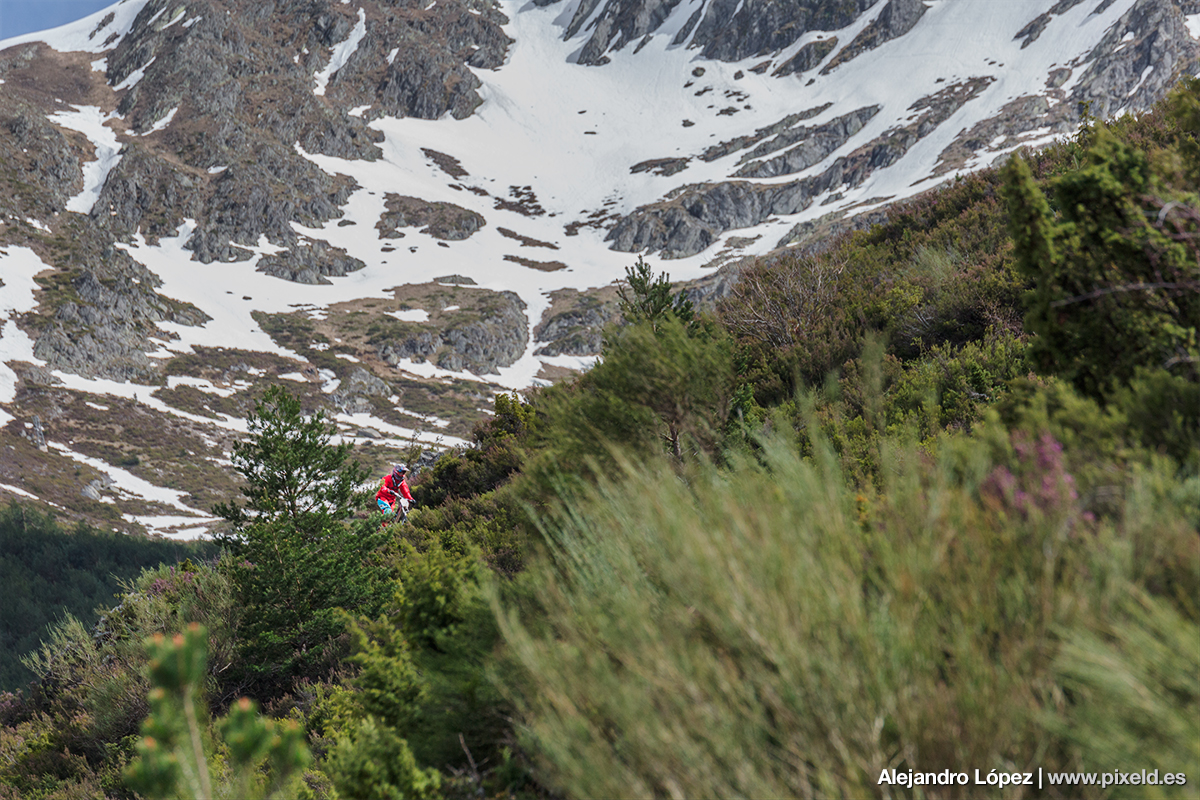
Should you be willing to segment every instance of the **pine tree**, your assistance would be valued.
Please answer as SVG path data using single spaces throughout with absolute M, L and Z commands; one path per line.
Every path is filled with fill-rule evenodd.
M 349 444 L 333 444 L 334 429 L 323 412 L 305 417 L 298 400 L 280 387 L 270 388 L 249 419 L 250 438 L 234 446 L 233 462 L 245 478 L 246 507 L 224 503 L 214 510 L 233 524 L 221 540 L 234 554 L 233 577 L 246 610 L 242 636 L 245 662 L 250 665 L 246 681 L 264 698 L 286 690 L 295 679 L 323 676 L 335 667 L 345 645 L 335 641 L 346 628 L 342 610 L 374 616 L 390 594 L 391 567 L 387 552 L 390 539 L 371 518 L 352 525 L 347 521 L 365 499 L 359 488 L 367 474 L 358 463 L 349 461 Z
M 214 507 L 214 513 L 232 523 L 234 539 L 249 525 L 286 520 L 288 524 L 306 530 L 319 530 L 331 521 L 345 519 L 361 505 L 365 494 L 359 490 L 369 473 L 356 462 L 349 461 L 351 443 L 332 444 L 336 430 L 323 410 L 305 417 L 299 400 L 280 386 L 271 386 L 248 419 L 249 440 L 234 444 L 232 459 L 235 468 L 247 480 L 242 492 L 247 501 L 244 506 L 222 503 Z

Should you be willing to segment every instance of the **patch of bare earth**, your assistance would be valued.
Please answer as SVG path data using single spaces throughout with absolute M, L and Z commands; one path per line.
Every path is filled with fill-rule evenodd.
M 523 266 L 545 272 L 550 272 L 562 270 L 567 268 L 566 264 L 560 261 L 538 261 L 514 255 L 504 255 L 503 260 L 517 263 Z
M 538 247 L 556 250 L 560 248 L 555 244 L 539 240 L 523 235 L 504 227 L 500 227 L 496 230 L 504 237 L 518 241 L 524 246 L 529 247 Z

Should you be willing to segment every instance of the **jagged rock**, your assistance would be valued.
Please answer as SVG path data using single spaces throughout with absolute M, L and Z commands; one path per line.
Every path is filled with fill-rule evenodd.
M 378 345 L 378 353 L 381 359 L 394 366 L 406 358 L 420 362 L 431 360 L 441 368 L 457 371 L 468 370 L 476 374 L 496 374 L 499 368 L 511 365 L 524 353 L 528 340 L 528 322 L 524 312 L 525 304 L 516 293 L 506 291 L 492 294 L 468 320 L 455 323 L 441 331 L 421 331 L 398 342 L 384 342 Z
M 388 193 L 385 198 L 386 211 L 375 225 L 383 238 L 395 238 L 397 228 L 424 226 L 421 232 L 439 239 L 455 241 L 466 239 L 485 225 L 485 220 L 480 214 L 447 202 L 430 202 L 418 198 Z
M 703 161 L 710 162 L 726 156 L 737 151 L 757 144 L 768 137 L 776 136 L 782 132 L 791 128 L 798 123 L 814 118 L 832 106 L 828 102 L 820 106 L 814 107 L 792 114 L 773 124 L 756 130 L 753 134 L 736 137 L 732 139 L 707 148 L 699 157 Z M 773 151 L 768 150 L 761 154 Z M 746 156 L 743 160 L 750 157 Z
M 800 74 L 808 71 L 819 65 L 836 47 L 839 41 L 836 36 L 828 39 L 824 39 L 811 42 L 801 47 L 794 56 L 778 68 L 772 75 L 779 77 L 791 74 Z
M 661 158 L 644 161 L 630 167 L 630 173 L 635 174 L 648 171 L 661 176 L 669 176 L 677 173 L 686 168 L 690 159 L 683 156 L 683 158 Z
M 887 4 L 876 18 L 861 31 L 850 44 L 837 53 L 826 67 L 821 70 L 821 74 L 827 74 L 848 61 L 891 40 L 904 35 L 919 21 L 927 9 L 922 0 L 889 0 Z
M 289 246 L 299 241 L 291 222 L 315 227 L 342 214 L 339 207 L 345 203 L 355 185 L 343 176 L 330 176 L 305 159 L 294 160 L 276 148 L 264 148 L 255 162 L 233 165 L 218 175 L 204 214 L 187 245 L 200 261 L 240 261 L 252 257 L 251 251 L 235 245 L 257 245 L 261 236 L 280 246 Z
M 157 366 L 144 352 L 155 348 L 149 341 L 149 335 L 163 335 L 152 323 L 166 321 L 187 325 L 201 324 L 210 319 L 196 308 L 168 301 L 154 293 L 150 287 L 126 274 L 102 281 L 91 270 L 82 270 L 70 280 L 65 294 L 71 298 L 58 303 L 52 322 L 38 335 L 33 354 L 47 362 L 49 367 L 83 375 L 123 380 L 157 381 Z M 121 264 L 121 259 L 114 254 L 113 261 Z
M 1024 49 L 1038 39 L 1051 20 L 1054 15 L 1062 14 L 1084 0 L 1060 0 L 1048 11 L 1041 14 L 1024 27 L 1014 36 L 1014 40 L 1024 39 L 1020 49 Z
M 919 113 L 906 127 L 892 129 L 835 161 L 821 173 L 784 184 L 766 185 L 737 181 L 686 186 L 666 200 L 639 208 L 618 222 L 606 237 L 617 251 L 658 250 L 663 258 L 682 258 L 701 252 L 727 230 L 756 226 L 771 216 L 792 214 L 810 207 L 816 196 L 842 186 L 857 187 L 874 171 L 895 163 L 919 140 L 990 84 L 992 78 L 976 78 L 951 85 L 914 103 L 909 110 Z
M 601 13 L 591 24 L 595 32 L 580 52 L 578 64 L 601 64 L 607 49 L 620 49 L 629 42 L 640 39 L 660 27 L 680 0 L 641 0 L 635 3 L 610 0 Z M 583 0 L 568 28 L 567 38 L 587 19 L 596 3 Z
M 344 250 L 330 246 L 320 241 L 304 242 L 305 246 L 297 246 L 288 251 L 262 257 L 257 264 L 258 271 L 298 283 L 311 284 L 329 284 L 328 276 L 339 277 L 363 268 L 365 264 L 359 259 L 349 256 Z
M 45 439 L 44 430 L 40 416 L 35 414 L 32 419 L 32 441 L 39 451 L 44 452 L 48 452 L 48 448 Z
M 369 397 L 386 397 L 392 394 L 391 387 L 377 376 L 363 368 L 359 367 L 355 369 L 347 379 L 342 382 L 332 396 L 335 405 L 347 413 L 361 413 L 370 412 L 372 408 Z M 379 433 L 374 433 L 374 437 L 378 437 Z
M 534 355 L 555 356 L 563 355 L 580 356 L 594 355 L 600 353 L 602 345 L 602 332 L 604 327 L 619 318 L 620 313 L 616 302 L 605 302 L 586 294 L 581 294 L 576 297 L 572 307 L 547 318 L 534 330 L 535 342 L 546 342 L 536 350 Z
M 124 146 L 121 159 L 110 172 L 90 215 L 98 227 L 125 236 L 140 231 L 152 242 L 163 236 L 172 236 L 185 219 L 201 217 L 207 193 L 203 188 L 207 181 L 185 174 L 180 168 L 140 143 L 134 142 Z
M 1184 75 L 1195 75 L 1200 69 L 1200 44 L 1189 35 L 1177 0 L 1138 0 L 1082 61 L 1090 64 L 1071 93 L 1069 100 L 1076 110 L 1080 104 L 1087 104 L 1090 114 L 1102 119 L 1112 116 L 1123 108 L 1129 111 L 1145 111 Z M 1132 32 L 1134 39 L 1118 49 L 1123 38 Z
M 76 147 L 64 132 L 50 123 L 35 110 L 16 104 L 0 118 L 0 163 L 12 173 L 36 176 L 36 187 L 25 187 L 19 202 L 15 191 L 0 192 L 0 215 L 21 219 L 30 214 L 45 220 L 64 207 L 68 199 L 82 187 L 82 165 Z
M 837 30 L 849 24 L 879 0 L 715 0 L 694 12 L 676 34 L 672 44 L 701 48 L 703 57 L 725 61 L 734 61 L 776 52 L 789 46 L 810 30 Z M 577 35 L 590 20 L 591 35 L 580 51 L 578 59 L 579 64 L 598 65 L 608 62 L 606 52 L 620 49 L 632 42 L 644 42 L 647 35 L 656 31 L 679 4 L 679 0 L 608 0 L 603 9 L 592 18 L 601 0 L 581 0 L 563 36 L 568 39 Z M 910 0 L 902 0 L 904 9 L 908 9 Z
M 764 143 L 747 155 L 751 159 L 798 142 L 801 143 L 779 156 L 763 161 L 755 161 L 745 164 L 734 174 L 738 177 L 772 177 L 799 172 L 818 163 L 844 144 L 878 113 L 880 106 L 872 104 L 836 118 L 822 125 L 811 128 L 803 126 L 783 131 L 770 141 Z
M 704 57 L 725 61 L 734 61 L 776 52 L 792 44 L 801 36 L 811 30 L 836 30 L 847 26 L 879 0 L 745 0 L 715 0 L 707 6 L 703 19 L 698 24 L 690 43 L 691 47 L 700 47 Z
M 477 285 L 476 281 L 468 277 L 455 274 L 434 278 L 435 283 L 437 283 L 472 286 Z

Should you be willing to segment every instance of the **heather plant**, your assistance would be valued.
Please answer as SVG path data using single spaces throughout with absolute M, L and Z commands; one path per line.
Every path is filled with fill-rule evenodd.
M 765 439 L 756 461 L 741 461 L 728 473 L 707 467 L 684 475 L 664 463 L 621 461 L 620 477 L 543 519 L 547 556 L 531 566 L 535 610 L 496 605 L 503 633 L 524 678 L 512 687 L 522 712 L 522 742 L 536 757 L 541 780 L 565 796 L 885 796 L 881 771 L 1101 769 L 1109 756 L 1198 774 L 1200 754 L 1195 748 L 1200 653 L 1185 644 L 1200 636 L 1191 596 L 1197 589 L 1195 482 L 1180 481 L 1167 463 L 1130 479 L 1129 499 L 1115 519 L 1097 520 L 1080 505 L 1066 450 L 1051 435 L 1009 435 L 997 427 L 940 441 L 933 455 L 896 436 L 881 441 L 881 487 L 865 491 L 846 480 L 834 452 L 817 437 L 806 460 L 786 440 Z M 971 796 L 972 787 L 926 787 L 925 797 Z M 1120 666 L 1120 673 L 1105 677 L 1104 664 Z

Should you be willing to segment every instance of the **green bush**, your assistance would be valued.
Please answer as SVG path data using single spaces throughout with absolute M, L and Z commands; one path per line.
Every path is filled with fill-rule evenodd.
M 1105 769 L 1110 755 L 1200 775 L 1196 742 L 1200 653 L 1182 645 L 1200 635 L 1196 617 L 1169 592 L 1159 594 L 1130 554 L 1153 550 L 1189 596 L 1198 589 L 1194 521 L 1197 483 L 1182 484 L 1165 470 L 1133 477 L 1131 499 L 1115 522 L 1096 521 L 1080 505 L 1059 444 L 1051 437 L 1007 436 L 996 439 L 959 437 L 942 443 L 935 459 L 893 438 L 883 442 L 882 489 L 867 495 L 848 485 L 831 450 L 818 442 L 809 461 L 781 441 L 764 442 L 761 465 L 743 462 L 730 472 L 697 469 L 682 482 L 674 467 L 623 463 L 620 478 L 545 521 L 548 556 L 529 567 L 538 602 L 534 611 L 497 607 L 505 639 L 525 675 L 515 688 L 523 711 L 523 738 L 548 786 L 571 797 L 882 796 L 881 770 Z M 1126 649 L 1122 642 L 1148 619 L 1153 649 Z M 1124 680 L 1097 680 L 1097 660 L 1122 664 Z M 925 797 L 970 795 L 970 790 L 928 788 Z M 1132 596 L 1146 613 L 1116 612 Z M 1121 731 L 1077 727 L 1083 721 L 1122 726 Z M 1144 728 L 1161 734 L 1138 739 Z

